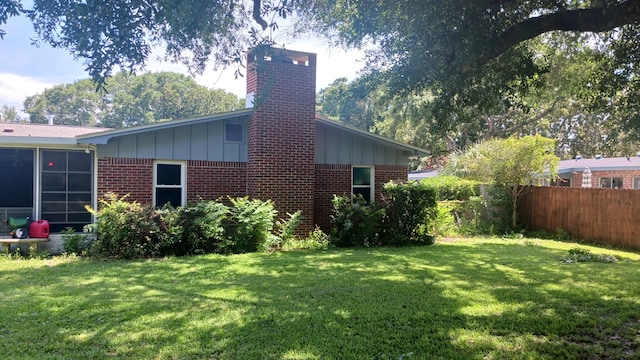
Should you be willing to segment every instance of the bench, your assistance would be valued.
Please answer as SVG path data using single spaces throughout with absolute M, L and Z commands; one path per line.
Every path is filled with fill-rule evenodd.
M 51 240 L 48 238 L 29 238 L 21 239 L 9 237 L 0 237 L 0 245 L 2 245 L 2 249 L 5 253 L 9 253 L 10 251 L 11 244 L 18 244 L 16 245 L 25 244 L 29 244 L 29 251 L 37 251 L 37 247 L 38 243 L 47 242 Z

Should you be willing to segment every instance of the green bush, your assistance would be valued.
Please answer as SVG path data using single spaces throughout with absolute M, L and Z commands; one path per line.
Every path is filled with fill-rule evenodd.
M 90 235 L 86 234 L 77 233 L 73 227 L 68 227 L 63 230 L 61 235 L 64 248 L 66 253 L 79 255 L 87 253 L 92 244 L 92 240 Z
M 180 208 L 164 207 L 159 209 L 126 200 L 127 196 L 120 197 L 110 192 L 100 200 L 100 206 L 98 210 L 86 208 L 96 216 L 97 222 L 91 226 L 96 237 L 89 250 L 90 255 L 115 258 L 141 258 L 174 255 L 185 255 L 215 253 L 223 254 L 252 252 L 261 249 L 280 248 L 282 244 L 296 239 L 294 234 L 302 219 L 301 211 L 289 215 L 289 219 L 277 221 L 277 234 L 272 233 L 274 229 L 274 219 L 277 213 L 271 200 L 263 201 L 246 197 L 230 198 L 231 207 L 217 201 L 199 201 Z M 78 248 L 80 239 L 70 234 L 68 242 L 70 248 Z
M 271 241 L 274 219 L 277 213 L 271 200 L 264 201 L 256 199 L 250 199 L 246 197 L 230 198 L 232 205 L 230 213 L 224 222 L 225 236 L 225 240 L 219 248 L 221 253 L 239 253 L 254 252 L 261 248 L 266 248 L 265 244 Z
M 309 235 L 308 237 L 303 239 L 293 238 L 283 244 L 282 249 L 286 251 L 295 250 L 304 250 L 308 249 L 315 250 L 325 250 L 329 248 L 329 236 L 320 229 L 321 228 L 316 227 Z
M 90 249 L 91 254 L 102 257 L 125 258 L 141 258 L 162 256 L 172 245 L 164 242 L 172 242 L 173 238 L 165 235 L 165 230 L 171 225 L 166 223 L 167 218 L 172 219 L 168 214 L 174 210 L 168 209 L 157 211 L 149 206 L 143 205 L 137 202 L 126 202 L 126 196 L 120 197 L 113 193 L 108 193 L 100 201 L 101 207 L 97 210 L 88 208 L 96 217 L 95 233 L 96 237 Z
M 215 201 L 199 201 L 180 208 L 177 213 L 179 227 L 178 225 L 175 231 L 174 237 L 180 240 L 173 245 L 173 251 L 175 255 L 205 254 L 210 253 L 220 252 L 220 245 L 225 241 L 225 230 L 223 225 L 230 213 L 230 209 L 222 203 Z
M 385 184 L 379 203 L 368 204 L 361 196 L 347 197 L 334 196 L 332 222 L 333 226 L 329 239 L 331 245 L 339 247 L 392 245 L 397 246 L 420 243 L 425 244 L 431 244 L 434 240 L 433 230 L 436 211 L 436 195 L 433 189 L 414 182 L 406 184 L 391 183 Z
M 436 192 L 438 201 L 463 201 L 469 199 L 470 197 L 479 195 L 480 191 L 480 183 L 475 181 L 467 180 L 452 176 L 440 176 L 436 177 L 422 179 L 420 183 L 426 187 L 432 189 Z
M 425 186 L 417 182 L 411 182 L 406 184 L 390 182 L 384 185 L 380 201 L 380 205 L 384 210 L 379 238 L 379 242 L 384 245 L 393 245 L 397 246 L 418 243 L 432 243 L 434 221 L 436 217 L 436 192 L 433 188 Z
M 338 196 L 334 195 L 332 202 L 333 206 L 333 214 L 331 215 L 332 225 L 332 229 L 329 236 L 329 241 L 331 245 L 338 247 L 369 246 L 378 245 L 378 234 L 384 213 L 384 209 L 380 208 L 377 204 L 368 204 L 361 194 L 353 197 L 347 196 Z

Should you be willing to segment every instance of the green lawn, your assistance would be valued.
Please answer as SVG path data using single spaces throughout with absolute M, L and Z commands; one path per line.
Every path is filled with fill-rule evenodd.
M 42 260 L 0 260 L 0 358 L 11 359 L 345 359 L 414 359 L 552 359 L 563 358 L 598 359 L 640 359 L 640 254 L 589 247 L 593 254 L 615 254 L 624 258 L 618 263 L 562 263 L 562 259 L 575 244 L 533 239 L 473 239 L 442 242 L 426 247 L 359 249 L 222 256 L 205 256 L 143 261 L 102 261 L 65 257 Z

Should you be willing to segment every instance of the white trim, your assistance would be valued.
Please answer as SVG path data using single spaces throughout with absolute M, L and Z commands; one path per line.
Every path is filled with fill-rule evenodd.
M 154 160 L 153 165 L 153 206 L 157 206 L 156 199 L 156 189 L 158 188 L 157 181 L 157 165 L 181 165 L 180 174 L 180 179 L 181 185 L 163 185 L 159 188 L 181 188 L 181 204 L 171 204 L 174 206 L 185 206 L 186 204 L 187 185 L 186 182 L 186 161 L 166 160 Z

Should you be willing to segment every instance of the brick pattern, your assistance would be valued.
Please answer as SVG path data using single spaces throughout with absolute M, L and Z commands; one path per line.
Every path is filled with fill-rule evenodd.
M 316 164 L 315 169 L 314 212 L 315 218 L 315 222 L 323 231 L 328 232 L 331 228 L 332 200 L 334 195 L 344 196 L 351 193 L 351 165 L 330 165 Z
M 325 232 L 330 231 L 331 227 L 330 217 L 332 213 L 332 200 L 334 195 L 344 196 L 351 193 L 352 185 L 352 165 L 329 165 L 317 164 L 315 167 L 315 176 L 314 205 L 315 223 Z M 375 199 L 379 199 L 379 195 L 382 190 L 383 184 L 391 180 L 402 182 L 407 182 L 408 170 L 406 166 L 384 165 L 376 165 L 374 171 Z
M 274 56 L 271 61 L 256 61 L 253 55 L 249 54 L 247 77 L 247 93 L 254 93 L 257 104 L 248 125 L 247 194 L 254 198 L 273 200 L 282 217 L 287 212 L 291 213 L 301 209 L 306 220 L 298 232 L 305 236 L 313 227 L 314 212 L 313 201 L 314 182 L 315 114 L 315 94 L 316 58 L 315 54 L 308 54 L 308 62 L 300 64 L 293 64 Z M 288 56 L 285 50 L 281 55 Z
M 191 161 L 187 161 L 187 201 L 196 201 L 200 199 L 214 200 L 225 196 L 238 197 L 246 196 L 246 163 L 231 162 Z
M 392 180 L 398 182 L 407 182 L 408 178 L 408 167 L 401 165 L 376 165 L 374 173 L 375 189 L 375 195 L 377 200 L 379 195 L 383 188 L 384 184 Z
M 636 177 L 640 177 L 640 170 L 626 170 L 606 171 L 602 171 L 592 170 L 592 188 L 598 188 L 600 183 L 600 179 L 604 177 L 618 177 L 623 179 L 623 189 L 633 189 L 633 179 Z M 575 187 L 580 188 L 582 185 L 582 177 L 583 173 L 580 171 L 572 173 L 572 182 L 571 187 Z
M 128 200 L 133 201 L 137 201 L 144 204 L 152 204 L 153 182 L 153 159 L 115 158 L 99 158 L 97 166 L 98 168 L 98 175 L 97 194 L 100 199 L 106 192 L 113 192 L 121 196 L 129 194 Z
M 186 161 L 187 201 L 195 201 L 201 199 L 212 200 L 228 196 L 237 197 L 246 195 L 246 163 L 199 161 Z M 106 192 L 114 192 L 119 195 L 129 194 L 128 199 L 145 204 L 152 204 L 153 198 L 153 159 L 113 158 L 98 158 L 98 196 L 102 197 Z

